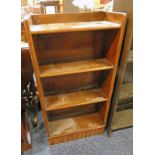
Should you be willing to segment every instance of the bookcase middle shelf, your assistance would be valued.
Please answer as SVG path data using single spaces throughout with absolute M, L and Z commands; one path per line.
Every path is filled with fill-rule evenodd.
M 106 98 L 102 90 L 100 89 L 89 89 L 91 90 L 79 91 L 75 92 L 67 93 L 56 95 L 48 96 L 44 97 L 44 102 L 46 107 L 46 111 L 56 110 L 69 108 L 78 106 L 90 104 L 94 104 L 106 101 L 109 99 L 107 98 Z
M 53 76 L 66 75 L 70 74 L 81 73 L 95 71 L 105 70 L 112 69 L 113 67 L 112 63 L 111 63 L 107 60 L 103 58 L 104 59 L 96 59 L 88 60 L 78 61 L 62 63 L 58 63 L 45 65 L 41 65 L 40 68 L 40 78 L 52 77 Z

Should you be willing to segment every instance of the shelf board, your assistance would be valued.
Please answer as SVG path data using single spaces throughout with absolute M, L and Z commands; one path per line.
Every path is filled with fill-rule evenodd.
M 50 132 L 50 138 L 53 138 L 65 136 L 66 140 L 68 135 L 76 134 L 78 135 L 74 135 L 74 136 L 75 140 L 76 138 L 75 136 L 78 136 L 79 133 L 82 132 L 100 129 L 103 129 L 105 126 L 102 121 L 98 113 L 93 113 L 91 114 L 84 115 L 68 118 L 67 118 L 59 120 L 52 121 L 48 123 Z
M 112 69 L 113 67 L 113 66 L 110 62 L 105 59 L 95 59 L 93 60 L 89 60 L 73 62 L 63 63 L 52 64 L 48 65 L 44 65 L 40 66 L 40 77 L 42 78 L 54 76 L 65 75 L 79 73 L 94 71 L 105 70 Z
M 67 32 L 71 32 L 78 31 L 76 32 L 82 31 L 99 30 L 115 29 L 119 29 L 121 26 L 121 24 L 119 23 L 107 21 L 88 21 L 86 22 L 79 22 L 65 23 L 61 23 L 51 24 L 53 23 L 47 24 L 31 25 L 30 28 L 31 33 L 34 34 L 41 34 L 54 33 Z
M 46 111 L 48 111 L 62 109 L 73 107 L 84 105 L 91 104 L 93 104 L 106 101 L 109 99 L 105 97 L 104 96 L 103 91 L 100 89 L 91 89 L 93 90 L 81 91 L 75 92 L 63 94 L 50 96 L 44 97 L 44 101 L 46 106 Z
M 112 130 L 116 130 L 124 128 L 131 127 L 133 124 L 133 109 L 129 109 L 127 110 L 117 111 L 114 116 L 114 119 L 112 123 Z

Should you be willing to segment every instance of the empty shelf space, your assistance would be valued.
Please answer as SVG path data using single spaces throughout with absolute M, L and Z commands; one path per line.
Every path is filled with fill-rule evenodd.
M 78 106 L 90 104 L 93 104 L 106 101 L 108 100 L 104 95 L 103 91 L 100 89 L 91 89 L 93 90 L 81 91 L 75 92 L 63 94 L 51 96 L 45 97 L 44 100 L 46 106 L 46 110 L 48 111 L 53 110 L 63 109 Z
M 97 129 L 105 127 L 105 126 L 100 118 L 99 114 L 98 113 L 94 113 L 92 114 L 84 115 L 68 118 L 63 119 L 54 121 L 52 121 L 48 123 L 50 132 L 50 137 L 61 136 L 70 134 L 75 133 L 76 133 L 89 130 Z
M 121 27 L 121 24 L 119 23 L 107 21 L 89 21 L 85 22 L 79 22 L 63 23 L 59 23 L 51 24 L 53 23 L 47 24 L 31 25 L 30 28 L 31 33 L 34 34 L 41 34 L 52 33 L 65 32 L 82 31 L 99 30 L 113 29 L 117 29 Z
M 113 66 L 110 62 L 105 59 L 95 59 L 93 60 L 79 61 L 75 62 L 61 63 L 46 65 L 44 65 L 40 66 L 40 77 L 42 78 L 54 76 L 65 75 L 79 73 L 94 71 L 105 70 L 112 69 L 113 67 Z
M 130 127 L 133 125 L 133 109 L 128 109 L 130 110 L 117 111 L 114 116 L 114 119 L 112 123 L 112 130 L 115 130 L 123 128 Z

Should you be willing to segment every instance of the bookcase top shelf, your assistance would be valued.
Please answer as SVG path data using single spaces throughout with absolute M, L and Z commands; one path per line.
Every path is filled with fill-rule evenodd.
M 32 34 L 41 34 L 54 33 L 69 32 L 82 31 L 99 30 L 115 29 L 119 29 L 121 26 L 121 24 L 119 23 L 109 21 L 105 21 L 106 20 L 102 21 L 93 21 L 77 22 L 61 23 L 52 23 L 46 24 L 32 25 L 30 26 L 30 30 Z
M 81 73 L 93 71 L 105 70 L 112 69 L 113 67 L 113 66 L 110 62 L 105 59 L 93 59 L 91 60 L 86 60 L 73 62 L 61 63 L 45 65 L 40 66 L 40 77 L 42 78 L 54 76 L 65 75 L 79 73 Z

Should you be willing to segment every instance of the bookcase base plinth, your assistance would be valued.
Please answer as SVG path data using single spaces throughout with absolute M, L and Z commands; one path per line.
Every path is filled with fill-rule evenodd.
M 102 134 L 104 133 L 105 129 L 103 126 L 102 128 L 91 130 L 89 132 L 89 130 L 76 133 L 73 133 L 66 135 L 54 137 L 48 137 L 48 141 L 49 145 L 52 145 L 61 143 L 70 141 L 79 139 L 88 137 Z

